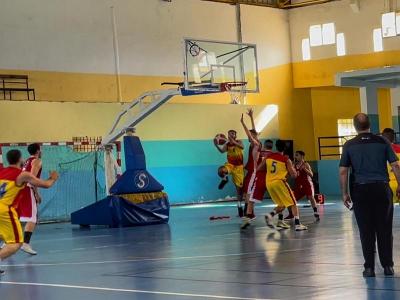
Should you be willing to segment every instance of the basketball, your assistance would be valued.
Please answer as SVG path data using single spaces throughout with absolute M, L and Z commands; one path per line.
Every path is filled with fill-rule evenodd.
M 227 141 L 227 137 L 223 134 L 219 133 L 221 134 L 217 134 L 214 139 L 218 145 L 224 145 Z

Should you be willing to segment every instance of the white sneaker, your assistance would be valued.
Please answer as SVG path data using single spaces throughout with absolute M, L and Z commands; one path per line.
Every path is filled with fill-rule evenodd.
M 0 245 L 0 249 L 3 249 L 4 248 L 6 244 L 3 242 L 1 242 Z
M 37 255 L 37 252 L 33 250 L 29 244 L 24 243 L 22 247 L 21 246 L 21 250 L 31 255 Z
M 286 222 L 282 220 L 278 220 L 277 224 L 276 226 L 283 229 L 290 229 L 290 225 L 286 223 Z
M 270 227 L 272 229 L 276 229 L 275 225 L 273 223 L 273 218 L 270 214 L 266 214 L 268 215 L 265 215 L 265 221 L 268 227 Z
M 301 231 L 308 230 L 308 227 L 302 224 L 297 224 L 299 225 L 295 225 L 295 230 L 297 231 Z

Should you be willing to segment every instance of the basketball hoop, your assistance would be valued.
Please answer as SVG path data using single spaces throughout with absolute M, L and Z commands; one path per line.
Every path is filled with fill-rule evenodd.
M 225 82 L 220 84 L 220 88 L 221 92 L 227 92 L 230 94 L 231 100 L 231 104 L 244 104 L 244 100 L 246 93 L 246 87 L 247 83 L 245 82 Z

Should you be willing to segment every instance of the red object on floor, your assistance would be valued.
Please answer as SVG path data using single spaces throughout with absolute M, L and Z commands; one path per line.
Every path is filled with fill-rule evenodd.
M 325 202 L 325 195 L 321 194 L 316 194 L 314 197 L 317 203 L 322 204 L 326 203 Z

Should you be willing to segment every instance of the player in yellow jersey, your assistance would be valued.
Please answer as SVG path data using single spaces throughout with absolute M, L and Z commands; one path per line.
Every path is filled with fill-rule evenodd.
M 395 132 L 393 129 L 389 128 L 385 128 L 382 133 L 382 137 L 383 136 L 391 143 L 393 151 L 394 151 L 396 155 L 400 160 L 400 145 L 396 144 L 394 144 L 395 140 Z M 397 195 L 397 181 L 394 173 L 390 165 L 388 165 L 389 181 L 390 179 L 389 184 L 393 194 L 393 202 L 395 203 L 399 203 L 400 201 L 400 200 Z
M 265 216 L 266 224 L 272 228 L 276 228 L 272 221 L 274 216 L 277 214 L 279 215 L 279 220 L 276 226 L 284 229 L 291 228 L 288 224 L 284 222 L 282 212 L 287 208 L 291 208 L 295 219 L 295 230 L 298 231 L 307 230 L 306 226 L 300 223 L 299 216 L 299 212 L 294 194 L 287 182 L 288 173 L 294 178 L 297 177 L 297 172 L 289 158 L 284 155 L 285 143 L 279 139 L 276 143 L 277 152 L 269 155 L 260 164 L 258 168 L 261 169 L 266 168 L 266 183 L 267 189 L 274 203 L 277 205 L 273 211 Z
M 228 175 L 230 174 L 232 178 L 233 183 L 236 188 L 238 204 L 238 212 L 240 217 L 243 217 L 244 214 L 241 202 L 243 197 L 242 189 L 243 185 L 244 175 L 243 156 L 243 152 L 244 146 L 241 140 L 237 140 L 237 134 L 235 130 L 228 130 L 228 140 L 225 144 L 220 147 L 214 139 L 214 144 L 220 153 L 227 153 L 227 162 L 222 166 L 218 167 L 218 175 L 223 179 L 219 185 L 219 189 L 223 189 L 228 181 Z
M 52 186 L 58 178 L 58 174 L 55 172 L 51 172 L 49 180 L 41 180 L 32 175 L 30 172 L 22 171 L 22 166 L 23 162 L 21 152 L 18 150 L 10 150 L 6 155 L 9 166 L 0 170 L 0 237 L 6 244 L 0 251 L 0 261 L 9 257 L 18 251 L 22 245 L 23 241 L 22 229 L 16 209 L 18 205 L 19 195 L 27 183 L 31 184 L 33 186 L 43 188 L 48 188 Z M 0 274 L 5 272 L 0 270 Z

